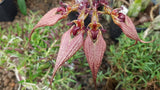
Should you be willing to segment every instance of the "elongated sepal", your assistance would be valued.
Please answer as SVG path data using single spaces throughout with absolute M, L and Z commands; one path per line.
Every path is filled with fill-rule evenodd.
M 91 32 L 89 31 L 88 30 L 88 34 L 84 43 L 84 51 L 88 62 L 91 70 L 92 71 L 93 79 L 96 87 L 96 83 L 97 73 L 101 64 L 105 50 L 106 50 L 106 44 L 101 33 L 101 31 L 99 31 L 97 38 L 95 42 L 94 43 L 91 36 Z
M 129 17 L 125 15 L 125 22 L 121 22 L 119 25 L 122 30 L 126 36 L 134 40 L 136 40 L 136 42 L 139 41 L 143 43 L 150 43 L 154 41 L 149 41 L 147 42 L 140 39 L 138 35 L 135 27 L 133 23 Z
M 57 13 L 57 9 L 59 8 L 54 8 L 52 9 L 45 14 L 35 26 L 32 30 L 29 36 L 29 40 L 30 39 L 32 34 L 36 28 L 41 27 L 47 26 L 51 26 L 55 24 L 61 19 L 63 18 L 63 15 L 59 14 L 55 14 Z
M 70 58 L 82 47 L 83 43 L 83 32 L 79 32 L 78 35 L 77 35 L 73 38 L 71 38 L 71 32 L 73 28 L 72 26 L 72 28 L 68 30 L 68 31 L 63 34 L 61 41 L 60 47 L 56 61 L 55 66 L 53 72 L 52 78 L 50 84 L 51 84 L 56 72 L 61 65 Z

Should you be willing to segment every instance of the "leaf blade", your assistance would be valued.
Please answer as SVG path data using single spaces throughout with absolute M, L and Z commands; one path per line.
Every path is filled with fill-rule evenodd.
M 20 10 L 23 15 L 27 15 L 27 10 L 25 0 L 17 0 L 17 3 Z

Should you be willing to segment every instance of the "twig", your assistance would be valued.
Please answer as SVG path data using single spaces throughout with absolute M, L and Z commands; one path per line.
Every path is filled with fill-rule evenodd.
M 148 27 L 147 30 L 145 30 L 143 38 L 144 39 L 148 36 L 150 32 L 148 32 L 152 29 L 152 25 Z
M 143 38 L 144 40 L 148 35 L 152 32 L 150 32 L 153 27 L 152 24 L 146 29 L 148 30 L 145 30 Z M 154 19 L 153 12 L 158 6 L 159 8 L 160 3 L 157 4 L 153 7 L 151 8 L 150 15 L 151 21 L 155 20 Z
M 160 3 L 157 4 L 153 7 L 151 8 L 150 15 L 151 21 L 153 21 L 154 20 L 153 11 L 157 8 L 159 7 Z

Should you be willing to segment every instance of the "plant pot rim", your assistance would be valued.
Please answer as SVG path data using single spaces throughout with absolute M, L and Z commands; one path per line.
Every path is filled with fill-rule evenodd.
M 0 3 L 1 4 L 6 0 L 1 0 Z

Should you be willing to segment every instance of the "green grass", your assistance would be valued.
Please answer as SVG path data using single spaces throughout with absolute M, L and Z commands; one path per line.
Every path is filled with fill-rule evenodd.
M 120 41 L 118 45 L 111 45 L 110 47 L 110 51 L 107 51 L 108 57 L 108 61 L 111 66 L 109 72 L 112 71 L 110 72 L 112 73 L 108 74 L 108 78 L 113 78 L 117 80 L 118 82 L 117 88 L 121 87 L 122 89 L 131 90 L 137 90 L 152 88 L 150 87 L 154 88 L 154 90 L 159 87 L 160 88 L 160 47 L 160 36 L 158 32 L 155 32 L 151 37 L 152 39 L 156 39 L 155 40 L 153 43 L 149 43 L 145 44 L 146 43 L 140 43 L 140 42 L 136 45 L 129 48 L 128 47 L 132 45 L 135 41 L 128 38 L 124 35 L 123 35 L 119 38 L 119 42 Z M 142 33 L 139 35 L 141 36 L 144 34 Z M 148 37 L 146 40 L 150 40 Z

